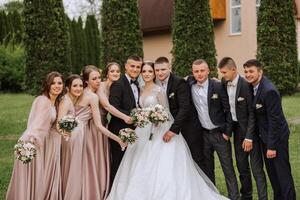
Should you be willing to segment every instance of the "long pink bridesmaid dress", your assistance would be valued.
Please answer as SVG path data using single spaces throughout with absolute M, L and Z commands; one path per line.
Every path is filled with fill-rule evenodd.
M 59 169 L 60 161 L 59 153 L 60 149 L 60 136 L 57 136 L 53 125 L 56 119 L 56 111 L 50 100 L 46 96 L 42 95 L 36 98 L 33 102 L 28 121 L 27 128 L 20 138 L 22 140 L 26 140 L 33 139 L 40 145 L 37 151 L 36 157 L 29 164 L 24 164 L 17 160 L 15 160 L 11 179 L 6 196 L 6 200 L 20 200 L 57 199 L 61 199 L 60 182 L 60 173 Z

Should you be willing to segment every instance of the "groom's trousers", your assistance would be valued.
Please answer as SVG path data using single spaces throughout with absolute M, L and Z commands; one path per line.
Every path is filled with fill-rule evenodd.
M 221 130 L 218 128 L 211 130 L 203 129 L 204 144 L 203 149 L 205 163 L 204 166 L 204 171 L 213 183 L 215 183 L 215 177 L 214 154 L 215 150 L 218 155 L 225 178 L 228 193 L 228 197 L 232 200 L 239 200 L 240 198 L 238 187 L 237 180 L 233 165 L 232 152 L 231 145 L 230 141 L 227 141 L 223 138 Z

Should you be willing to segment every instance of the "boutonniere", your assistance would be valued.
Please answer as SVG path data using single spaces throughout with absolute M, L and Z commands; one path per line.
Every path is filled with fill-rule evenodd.
M 263 105 L 261 104 L 256 104 L 256 109 L 259 109 L 263 107 Z
M 238 97 L 237 101 L 239 102 L 244 101 L 244 98 L 242 97 Z
M 218 94 L 216 93 L 214 93 L 211 98 L 212 99 L 218 99 Z
M 175 93 L 173 92 L 171 93 L 170 94 L 168 97 L 170 99 L 174 97 L 175 95 Z

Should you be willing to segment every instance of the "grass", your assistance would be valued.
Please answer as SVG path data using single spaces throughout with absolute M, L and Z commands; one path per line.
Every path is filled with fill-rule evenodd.
M 0 199 L 4 199 L 7 188 L 9 183 L 12 170 L 14 156 L 13 155 L 13 146 L 26 127 L 27 118 L 29 114 L 31 104 L 34 98 L 32 96 L 24 94 L 0 94 L 0 166 Z M 290 160 L 297 194 L 300 194 L 300 124 L 290 124 L 291 133 L 289 142 L 290 154 Z M 285 114 L 288 119 L 300 119 L 300 92 L 295 95 L 284 97 L 282 101 Z M 216 155 L 216 180 L 218 188 L 222 194 L 226 195 L 227 193 L 224 176 Z M 269 183 L 268 186 L 269 199 L 272 199 L 272 189 Z M 256 187 L 253 184 L 254 194 L 254 199 L 257 199 Z

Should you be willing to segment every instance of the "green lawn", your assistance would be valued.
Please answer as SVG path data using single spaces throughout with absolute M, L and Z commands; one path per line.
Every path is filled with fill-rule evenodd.
M 6 190 L 10 180 L 13 160 L 13 146 L 21 133 L 25 128 L 27 119 L 32 101 L 33 101 L 34 97 L 23 94 L 0 94 L 0 168 L 0 199 L 4 199 Z M 290 124 L 291 133 L 290 138 L 290 158 L 297 194 L 300 194 L 300 134 L 300 124 Z M 296 95 L 283 98 L 284 111 L 288 119 L 293 119 L 300 118 L 300 93 L 296 94 Z M 227 194 L 224 177 L 220 167 L 219 162 L 216 155 L 216 168 L 217 186 L 222 194 Z M 268 189 L 270 200 L 272 197 L 272 190 L 270 185 L 268 185 Z M 256 190 L 254 185 L 254 199 L 257 199 Z

